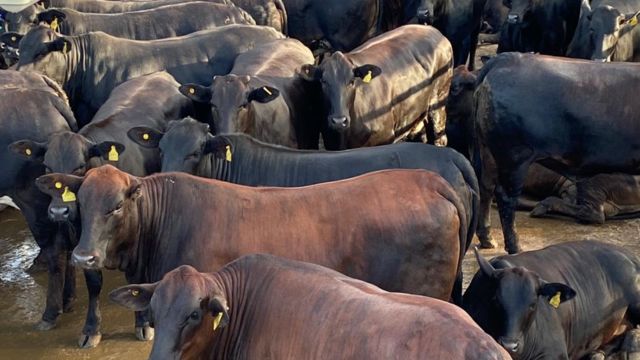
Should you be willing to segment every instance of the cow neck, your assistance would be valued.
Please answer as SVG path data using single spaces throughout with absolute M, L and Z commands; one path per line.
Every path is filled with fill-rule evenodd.
M 168 181 L 174 181 L 171 177 L 163 176 L 153 176 L 142 179 L 141 192 L 141 197 L 137 203 L 138 216 L 137 233 L 132 235 L 137 243 L 133 245 L 132 258 L 128 263 L 127 276 L 140 282 L 147 282 L 159 280 L 164 274 L 155 274 L 156 269 L 151 264 L 163 264 L 156 259 L 162 257 L 162 253 L 163 247 L 161 243 L 164 239 L 161 235 L 163 231 L 164 221 L 161 209 L 166 209 L 167 198 L 170 198 L 170 187 L 163 186 L 163 182 Z
M 91 56 L 91 43 L 89 34 L 84 34 L 86 35 L 66 37 L 71 43 L 71 50 L 65 55 L 67 58 L 67 66 L 65 70 L 64 81 L 64 89 L 74 106 L 82 97 L 82 89 L 92 88 L 95 84 L 85 84 L 85 75 L 89 67 L 88 60 Z
M 267 271 L 253 271 L 246 261 L 240 260 L 226 266 L 212 275 L 212 284 L 215 284 L 215 289 L 223 289 L 229 311 L 229 323 L 212 342 L 210 359 L 247 359 L 246 347 L 253 324 L 249 323 L 255 318 L 256 313 L 261 307 L 253 303 L 259 300 L 253 290 L 269 283 L 268 279 L 272 273 L 266 269 L 261 269 Z

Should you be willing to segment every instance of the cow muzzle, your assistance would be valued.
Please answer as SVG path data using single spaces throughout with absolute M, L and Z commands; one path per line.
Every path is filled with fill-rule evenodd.
M 432 25 L 433 21 L 433 19 L 430 10 L 426 9 L 418 9 L 417 12 L 416 16 L 419 24 Z
M 65 206 L 51 206 L 49 209 L 49 217 L 52 221 L 57 222 L 65 222 L 69 219 L 70 211 L 69 207 Z
M 501 337 L 499 340 L 500 345 L 505 348 L 508 352 L 512 354 L 517 353 L 520 348 L 520 345 L 518 341 Z
M 74 251 L 73 254 L 73 260 L 74 264 L 83 268 L 88 269 L 94 269 L 100 267 L 100 260 L 99 256 L 95 255 L 87 255 L 79 254 Z
M 331 128 L 338 131 L 342 131 L 346 130 L 349 126 L 349 118 L 345 116 L 333 116 L 329 118 L 329 124 Z
M 520 22 L 520 16 L 516 14 L 508 14 L 508 15 L 507 19 L 508 23 L 512 24 L 516 24 Z

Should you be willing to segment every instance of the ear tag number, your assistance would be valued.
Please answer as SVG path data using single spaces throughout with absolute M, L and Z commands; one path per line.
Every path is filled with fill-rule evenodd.
M 111 149 L 108 154 L 108 160 L 114 162 L 120 161 L 119 160 L 119 155 L 114 144 L 113 146 L 112 144 Z
M 150 135 L 147 133 L 146 133 L 142 135 L 143 140 L 148 141 L 150 139 Z
M 193 95 L 194 93 L 195 95 L 195 89 L 193 88 L 189 88 L 188 92 Z
M 27 156 L 31 156 L 32 154 L 32 150 L 30 148 L 26 148 L 28 149 L 25 149 L 25 153 Z
M 558 292 L 549 300 L 549 304 L 553 307 L 557 309 L 559 307 L 561 300 L 561 294 L 562 293 Z
M 65 189 L 63 193 L 62 194 L 62 198 L 63 202 L 67 203 L 70 202 L 74 202 L 77 200 L 76 197 L 75 193 L 74 193 L 67 188 L 69 187 L 65 187 Z

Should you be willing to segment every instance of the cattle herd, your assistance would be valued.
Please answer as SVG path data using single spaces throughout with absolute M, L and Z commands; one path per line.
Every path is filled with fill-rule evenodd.
M 588 224 L 636 216 L 640 208 L 640 73 L 640 19 L 640 0 L 94 0 L 38 0 L 13 13 L 0 8 L 0 194 L 9 196 L 20 209 L 41 251 L 33 263 L 48 271 L 47 299 L 37 330 L 51 330 L 75 300 L 75 268 L 82 268 L 89 295 L 86 320 L 78 342 L 81 348 L 97 347 L 101 341 L 99 300 L 103 269 L 123 271 L 129 284 L 110 292 L 109 299 L 135 312 L 135 335 L 141 341 L 153 341 L 151 359 L 267 358 L 434 359 L 640 359 L 640 276 L 640 258 L 619 246 L 582 239 L 523 253 L 515 227 L 515 210 L 528 208 L 533 216 L 564 215 Z M 478 248 L 496 248 L 490 232 L 490 208 L 496 199 L 507 254 L 487 261 Z M 480 268 L 463 294 L 462 259 L 473 250 Z M 498 54 L 474 70 L 478 41 L 498 42 Z

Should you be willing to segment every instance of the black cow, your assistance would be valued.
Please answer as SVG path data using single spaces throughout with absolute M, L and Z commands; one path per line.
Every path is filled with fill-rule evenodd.
M 551 55 L 557 55 L 561 56 L 565 54 L 574 35 L 578 22 L 581 0 L 503 0 L 505 5 L 510 9 L 505 26 L 503 26 L 498 48 L 498 52 L 516 51 L 525 52 L 533 52 Z
M 0 37 L 0 69 L 6 69 L 10 68 L 18 62 L 19 56 L 19 43 L 22 37 L 14 33 L 3 33 Z
M 38 71 L 58 81 L 69 94 L 72 109 L 81 123 L 86 123 L 106 100 L 113 88 L 127 80 L 157 71 L 165 70 L 181 83 L 196 83 L 209 86 L 213 75 L 225 74 L 229 72 L 237 55 L 267 41 L 282 38 L 282 34 L 271 28 L 258 26 L 240 25 L 228 25 L 216 29 L 202 31 L 181 37 L 151 41 L 138 41 L 116 38 L 100 32 L 74 36 L 61 36 L 45 26 L 39 26 L 31 30 L 20 42 L 20 59 L 18 63 L 18 70 L 33 70 Z
M 418 22 L 436 27 L 451 43 L 453 51 L 454 66 L 469 64 L 471 71 L 475 68 L 475 57 L 476 47 L 482 23 L 482 16 L 484 11 L 486 0 L 415 0 L 411 1 L 405 0 L 405 2 L 412 3 L 417 3 L 418 7 L 417 14 L 417 18 Z
M 606 345 L 613 348 L 624 332 L 640 323 L 640 293 L 638 273 L 640 266 L 640 259 L 624 249 L 610 244 L 584 240 L 550 246 L 541 250 L 494 258 L 489 262 L 476 252 L 480 269 L 473 278 L 464 296 L 464 308 L 480 326 L 510 352 L 514 359 L 581 359 Z
M 184 95 L 197 102 L 211 105 L 215 134 L 224 134 L 240 132 L 249 134 L 258 139 L 270 143 L 305 149 L 318 149 L 320 126 L 323 117 L 319 99 L 321 95 L 317 86 L 301 79 L 296 74 L 302 66 L 314 61 L 313 53 L 296 39 L 281 39 L 261 45 L 238 56 L 229 75 L 214 77 L 211 87 L 205 87 L 194 84 L 183 85 L 180 90 Z
M 70 9 L 50 9 L 38 14 L 37 22 L 46 24 L 59 33 L 65 35 L 78 35 L 90 32 L 101 31 L 116 37 L 137 40 L 150 40 L 167 38 L 185 35 L 202 30 L 213 29 L 225 25 L 236 24 L 255 25 L 255 22 L 248 13 L 234 6 L 203 2 L 188 2 L 183 4 L 166 6 L 147 10 L 117 14 L 105 14 L 83 13 Z
M 132 1 L 126 2 L 122 1 L 84 0 L 41 0 L 19 12 L 14 13 L 6 11 L 0 8 L 0 14 L 4 19 L 5 24 L 4 31 L 17 32 L 21 34 L 25 33 L 37 23 L 37 17 L 39 13 L 50 7 L 74 9 L 81 12 L 92 13 L 121 13 L 125 12 L 145 10 L 173 4 L 179 4 L 184 3 L 184 0 L 165 0 L 143 1 Z M 206 1 L 226 4 L 232 4 L 227 0 L 208 0 Z
M 40 258 L 46 262 L 49 275 L 46 306 L 41 320 L 36 327 L 41 330 L 48 330 L 54 327 L 58 316 L 64 311 L 69 311 L 75 298 L 75 270 L 68 262 L 68 252 L 70 244 L 66 243 L 68 229 L 50 221 L 47 216 L 47 208 L 50 198 L 39 191 L 34 184 L 34 179 L 45 173 L 45 168 L 40 164 L 25 160 L 21 157 L 15 156 L 9 149 L 9 144 L 26 137 L 42 141 L 52 134 L 61 131 L 77 130 L 77 125 L 62 89 L 50 79 L 34 73 L 7 71 L 0 71 L 0 128 L 0 161 L 2 168 L 0 175 L 0 195 L 9 195 L 21 210 L 41 252 Z M 24 157 L 37 156 L 35 149 L 25 148 Z M 90 288 L 93 282 L 91 278 L 87 278 L 87 284 Z
M 511 253 L 520 251 L 514 225 L 514 212 L 529 165 L 535 161 L 573 180 L 589 177 L 600 173 L 615 172 L 637 174 L 640 161 L 640 125 L 634 120 L 640 111 L 640 104 L 635 99 L 635 87 L 640 85 L 640 67 L 635 64 L 623 63 L 605 64 L 581 60 L 572 60 L 526 54 L 510 53 L 499 55 L 486 64 L 478 77 L 479 85 L 476 91 L 476 124 L 478 144 L 479 167 L 481 196 L 480 224 L 478 234 L 481 238 L 488 239 L 488 212 L 494 189 L 496 196 L 507 250 Z
M 567 52 L 567 56 L 602 61 L 640 61 L 640 29 L 636 27 L 640 13 L 640 0 L 595 0 L 590 4 L 587 0 L 583 0 L 581 5 L 580 18 L 576 32 Z
M 338 152 L 300 151 L 263 143 L 245 135 L 235 135 L 213 136 L 209 134 L 207 126 L 191 119 L 185 119 L 178 122 L 172 122 L 164 134 L 149 129 L 137 128 L 131 130 L 128 136 L 141 145 L 147 147 L 159 147 L 163 153 L 162 171 L 182 171 L 201 176 L 251 186 L 265 186 L 296 187 L 348 178 L 372 171 L 397 168 L 410 169 L 423 169 L 436 172 L 449 182 L 463 203 L 468 221 L 464 226 L 468 229 L 465 244 L 461 244 L 461 256 L 463 256 L 473 237 L 476 224 L 476 209 L 478 205 L 478 195 L 477 180 L 469 162 L 453 150 L 421 144 L 404 143 Z M 457 290 L 461 291 L 461 284 Z
M 408 138 L 416 138 L 440 145 L 446 145 L 445 125 L 446 119 L 445 106 L 452 74 L 452 52 L 450 42 L 433 27 L 418 25 L 407 25 L 370 40 L 350 53 L 337 52 L 325 58 L 319 66 L 305 65 L 299 75 L 309 81 L 320 81 L 325 98 L 327 117 L 323 132 L 324 144 L 327 149 L 335 150 L 392 143 Z
M 39 164 L 43 164 L 48 171 L 83 176 L 88 169 L 105 164 L 112 164 L 129 173 L 140 176 L 147 175 L 160 170 L 160 157 L 157 151 L 138 147 L 126 137 L 126 133 L 131 126 L 147 126 L 161 132 L 168 121 L 192 113 L 191 102 L 184 98 L 177 90 L 178 83 L 167 73 L 161 72 L 128 81 L 115 88 L 109 99 L 96 115 L 91 123 L 82 128 L 78 133 L 63 131 L 52 134 L 42 143 L 30 139 L 17 141 L 10 146 L 15 153 L 25 156 L 27 148 L 33 153 L 26 158 Z M 97 289 L 90 289 L 90 318 L 95 319 L 90 328 L 86 326 L 80 339 L 79 345 L 86 348 L 97 346 L 101 340 L 98 301 L 101 284 L 96 284 Z M 52 199 L 49 208 L 49 218 L 54 221 L 63 222 L 71 222 L 79 234 L 79 221 L 75 201 L 67 201 L 64 196 Z M 136 332 L 139 340 L 149 340 L 153 338 L 152 330 L 143 324 L 147 321 L 140 313 L 136 316 Z

